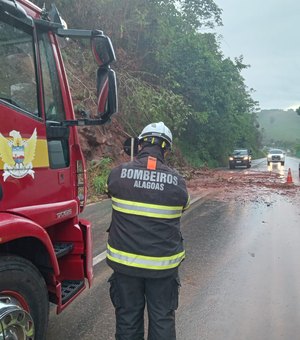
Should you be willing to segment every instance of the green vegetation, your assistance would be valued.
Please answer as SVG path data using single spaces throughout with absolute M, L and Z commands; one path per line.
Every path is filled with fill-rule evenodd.
M 106 192 L 106 185 L 109 173 L 111 168 L 111 164 L 112 160 L 109 158 L 103 158 L 98 162 L 90 162 L 89 166 L 88 167 L 88 177 L 92 179 L 92 186 L 89 191 L 91 196 L 105 194 Z
M 117 63 L 113 66 L 117 72 L 119 91 L 119 113 L 116 117 L 129 135 L 137 135 L 145 125 L 153 121 L 164 121 L 173 132 L 176 145 L 189 163 L 195 166 L 214 166 L 227 163 L 227 155 L 233 148 L 242 147 L 257 150 L 261 147 L 261 138 L 256 119 L 257 104 L 251 97 L 251 91 L 245 84 L 241 72 L 248 67 L 241 56 L 232 60 L 223 56 L 218 38 L 213 28 L 222 24 L 221 15 L 222 11 L 213 0 L 198 0 L 194 1 L 182 0 L 97 0 L 85 1 L 57 0 L 56 4 L 69 27 L 91 28 L 99 28 L 110 36 L 116 50 Z M 94 79 L 89 67 L 93 62 L 83 51 L 79 43 L 77 53 L 70 52 L 65 48 L 63 53 L 75 103 L 82 102 L 84 106 L 93 107 L 95 98 L 90 89 Z M 36 4 L 50 8 L 51 0 L 36 0 Z M 84 73 L 91 74 L 84 84 L 77 81 Z
M 264 145 L 269 146 L 274 146 L 286 149 L 290 149 L 294 154 L 299 153 L 300 135 L 299 136 L 300 126 L 300 118 L 298 113 L 291 109 L 286 111 L 282 110 L 264 110 L 260 112 L 257 116 L 257 120 L 259 124 L 259 128 L 261 132 L 263 137 L 263 141 Z

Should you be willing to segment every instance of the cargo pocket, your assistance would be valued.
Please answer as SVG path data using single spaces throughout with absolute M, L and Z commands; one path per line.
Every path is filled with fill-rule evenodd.
M 181 285 L 179 277 L 178 276 L 174 278 L 172 282 L 172 291 L 171 304 L 170 309 L 173 310 L 177 310 L 179 301 L 179 293 Z
M 116 277 L 114 272 L 108 280 L 109 284 L 110 282 L 110 288 L 109 293 L 110 291 L 110 296 L 113 306 L 116 308 L 120 307 L 120 299 L 119 295 L 117 282 Z

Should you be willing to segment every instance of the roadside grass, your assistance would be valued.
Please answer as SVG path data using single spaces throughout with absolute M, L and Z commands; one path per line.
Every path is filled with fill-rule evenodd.
M 87 164 L 88 191 L 88 203 L 96 202 L 97 201 L 102 200 L 107 197 L 106 191 L 108 175 L 109 175 L 112 165 L 112 161 L 109 157 L 105 157 L 97 161 L 92 161 Z

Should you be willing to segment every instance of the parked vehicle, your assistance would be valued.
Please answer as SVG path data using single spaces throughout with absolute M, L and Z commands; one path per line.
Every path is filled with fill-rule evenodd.
M 281 165 L 284 165 L 285 163 L 285 154 L 282 150 L 278 149 L 270 149 L 268 154 L 267 157 L 267 164 L 270 165 L 270 163 L 281 163 Z
M 234 169 L 237 166 L 246 166 L 247 168 L 251 168 L 252 156 L 251 150 L 245 149 L 235 149 L 229 157 L 229 167 L 230 169 Z
M 80 147 L 76 125 L 98 125 L 106 123 L 117 109 L 116 82 L 115 73 L 109 66 L 116 58 L 109 38 L 100 31 L 65 29 L 55 5 L 47 14 L 28 0 L 0 0 L 0 217 L 0 339 L 26 339 L 45 340 L 50 302 L 57 304 L 57 314 L 65 309 L 93 281 L 91 223 L 78 217 L 83 210 L 86 202 L 87 183 L 85 161 Z M 57 36 L 64 37 L 88 38 L 91 42 L 91 49 L 98 65 L 97 78 L 98 119 L 75 119 L 73 104 L 58 42 Z

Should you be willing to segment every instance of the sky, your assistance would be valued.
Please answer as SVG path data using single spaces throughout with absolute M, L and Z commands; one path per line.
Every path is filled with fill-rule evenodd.
M 260 109 L 281 109 L 285 110 L 290 108 L 297 109 L 300 105 L 300 0 L 215 0 L 216 4 L 223 10 L 222 17 L 223 26 L 216 29 L 218 34 L 222 34 L 221 43 L 221 49 L 225 57 L 235 58 L 243 54 L 244 64 L 251 65 L 248 69 L 241 71 L 248 89 L 252 88 L 256 91 L 251 95 L 253 99 L 259 102 Z

